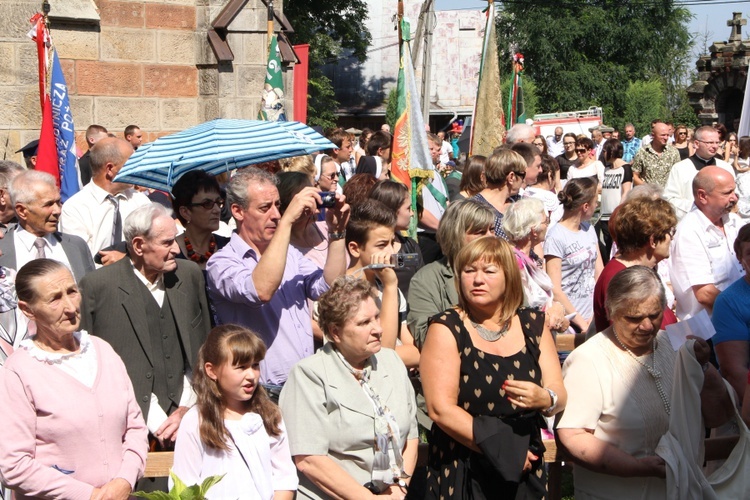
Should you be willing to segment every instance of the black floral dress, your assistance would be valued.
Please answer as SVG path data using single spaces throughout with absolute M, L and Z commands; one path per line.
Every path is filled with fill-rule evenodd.
M 477 419 L 492 420 L 494 416 L 510 426 L 511 433 L 525 433 L 529 449 L 541 459 L 532 463 L 532 471 L 522 474 L 523 462 L 515 470 L 515 477 L 507 479 L 484 454 L 476 453 L 448 436 L 438 425 L 433 425 L 429 440 L 427 491 L 425 498 L 498 499 L 537 499 L 546 497 L 546 475 L 542 459 L 544 447 L 541 441 L 540 428 L 545 423 L 539 412 L 519 409 L 506 398 L 502 386 L 506 379 L 532 381 L 541 385 L 541 369 L 539 365 L 540 344 L 544 323 L 544 315 L 533 309 L 522 308 L 517 311 L 525 338 L 525 345 L 518 353 L 507 357 L 487 353 L 476 348 L 457 310 L 451 309 L 435 317 L 431 320 L 447 327 L 455 337 L 461 360 L 458 405 L 475 418 L 475 437 Z M 514 463 L 525 457 L 525 446 L 520 450 L 516 450 Z M 502 444 L 494 454 L 505 460 L 506 447 Z

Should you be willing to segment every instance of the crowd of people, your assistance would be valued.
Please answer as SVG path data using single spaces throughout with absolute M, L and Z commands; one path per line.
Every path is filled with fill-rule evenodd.
M 148 451 L 174 451 L 173 474 L 188 486 L 222 474 L 207 498 L 289 499 L 294 498 L 544 498 L 548 487 L 544 440 L 554 436 L 574 465 L 576 498 L 665 498 L 675 472 L 658 452 L 680 395 L 675 373 L 684 350 L 700 376 L 698 402 L 685 418 L 719 428 L 732 418 L 747 391 L 750 360 L 750 238 L 749 139 L 708 125 L 692 131 L 657 120 L 642 140 L 628 123 L 620 140 L 605 126 L 581 136 L 558 129 L 547 139 L 527 124 L 514 125 L 490 156 L 462 156 L 443 135 L 426 133 L 432 163 L 414 188 L 391 179 L 391 133 L 366 129 L 358 138 L 339 128 L 325 134 L 335 147 L 318 154 L 251 166 L 217 177 L 198 170 L 182 175 L 167 194 L 113 180 L 143 138 L 136 126 L 123 141 L 96 124 L 87 129 L 86 186 L 63 204 L 53 176 L 9 162 L 0 162 L 0 397 L 8 410 L 0 432 L 0 483 L 17 498 L 125 499 L 134 491 L 167 490 L 167 478 L 142 478 Z M 701 315 L 710 318 L 717 332 L 711 343 L 691 338 L 678 354 L 663 328 Z M 558 347 L 562 338 L 574 338 L 573 352 Z M 426 450 L 425 466 L 417 467 L 419 448 Z

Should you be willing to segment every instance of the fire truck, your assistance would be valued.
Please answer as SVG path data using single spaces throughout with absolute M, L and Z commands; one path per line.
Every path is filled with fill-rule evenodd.
M 591 107 L 585 110 L 555 113 L 539 114 L 535 115 L 532 126 L 536 129 L 537 134 L 547 137 L 554 135 L 555 128 L 562 127 L 564 134 L 571 132 L 577 135 L 584 134 L 590 137 L 591 135 L 590 129 L 603 124 L 603 117 L 602 108 L 598 107 Z

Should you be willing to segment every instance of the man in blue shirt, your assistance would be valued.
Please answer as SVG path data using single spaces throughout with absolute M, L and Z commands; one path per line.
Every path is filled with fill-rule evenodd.
M 640 149 L 642 140 L 635 136 L 635 129 L 632 123 L 627 123 L 624 130 L 625 138 L 621 142 L 623 146 L 623 160 L 629 163 L 631 162 L 636 152 Z

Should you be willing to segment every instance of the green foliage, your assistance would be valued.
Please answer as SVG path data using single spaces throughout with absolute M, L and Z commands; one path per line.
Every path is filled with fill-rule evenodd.
M 313 66 L 311 57 L 308 78 L 308 113 L 307 124 L 311 126 L 320 126 L 324 129 L 334 128 L 336 125 L 336 116 L 335 112 L 338 107 L 338 102 L 335 98 L 335 92 L 331 81 L 323 73 L 320 65 Z
M 204 500 L 209 489 L 222 480 L 225 475 L 216 475 L 206 478 L 201 485 L 193 485 L 188 487 L 181 479 L 177 477 L 174 473 L 170 472 L 170 476 L 174 484 L 171 490 L 167 493 L 161 491 L 149 492 L 142 492 L 140 491 L 132 493 L 132 496 L 154 500 Z
M 392 132 L 395 130 L 395 124 L 398 117 L 398 97 L 396 88 L 392 88 L 389 93 L 386 99 L 386 110 L 385 119 L 386 123 L 390 126 Z
M 625 93 L 624 101 L 625 107 L 623 121 L 633 123 L 637 131 L 646 131 L 650 130 L 650 123 L 653 119 L 666 117 L 666 101 L 662 85 L 659 80 L 654 80 L 650 81 L 640 81 L 630 82 Z
M 367 59 L 367 50 L 371 42 L 371 35 L 364 25 L 367 15 L 367 3 L 363 0 L 329 0 L 321 1 L 285 0 L 284 5 L 284 13 L 294 29 L 294 33 L 289 35 L 294 44 L 310 44 L 309 67 L 308 124 L 329 128 L 335 126 L 336 118 L 335 112 L 339 104 L 335 98 L 332 82 L 324 75 L 322 68 L 325 64 L 337 61 L 341 55 L 343 50 L 348 49 L 361 63 Z
M 626 104 L 625 96 L 630 82 L 659 80 L 667 97 L 664 102 L 674 109 L 679 101 L 676 95 L 683 84 L 692 40 L 688 28 L 690 13 L 685 7 L 676 7 L 673 0 L 646 2 L 639 0 L 581 0 L 577 2 L 554 2 L 550 0 L 542 0 L 535 2 L 505 2 L 497 18 L 498 43 L 501 60 L 501 71 L 508 73 L 514 50 L 525 56 L 525 73 L 537 84 L 538 112 L 568 111 L 597 106 L 603 107 L 606 123 L 623 122 Z
M 690 106 L 685 86 L 677 92 L 678 99 L 676 108 L 672 114 L 672 121 L 675 125 L 682 124 L 687 126 L 696 128 L 702 125 L 694 109 Z

